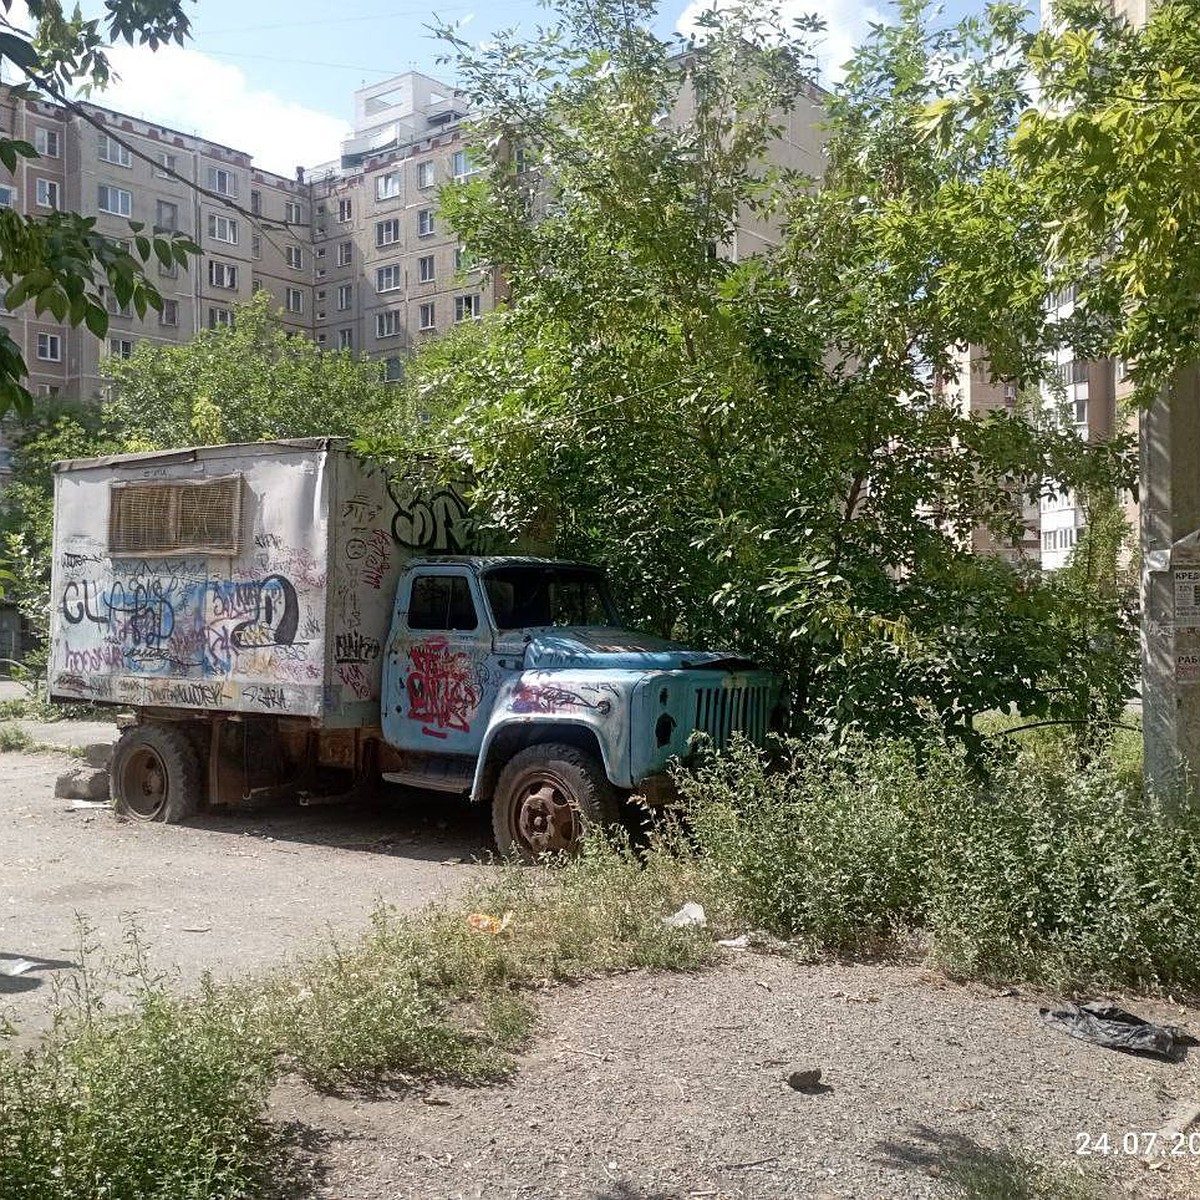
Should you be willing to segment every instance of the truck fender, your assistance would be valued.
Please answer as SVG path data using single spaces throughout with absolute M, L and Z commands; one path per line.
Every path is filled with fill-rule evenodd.
M 490 726 L 485 735 L 477 760 L 470 796 L 473 802 L 488 802 L 500 769 L 508 759 L 519 750 L 534 744 L 561 741 L 596 754 L 610 782 L 618 788 L 629 788 L 628 773 L 620 770 L 613 758 L 613 749 L 591 724 L 574 719 L 530 719 L 526 717 L 501 720 Z

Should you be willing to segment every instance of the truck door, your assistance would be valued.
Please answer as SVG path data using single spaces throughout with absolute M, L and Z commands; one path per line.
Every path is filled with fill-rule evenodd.
M 473 576 L 458 569 L 433 566 L 414 569 L 400 584 L 384 670 L 382 694 L 382 726 L 386 741 L 401 750 L 473 756 L 478 753 L 499 682 L 493 657 L 492 636 Z

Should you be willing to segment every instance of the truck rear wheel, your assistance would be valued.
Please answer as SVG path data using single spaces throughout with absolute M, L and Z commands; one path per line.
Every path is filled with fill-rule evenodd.
M 619 818 L 618 799 L 596 757 L 569 745 L 552 743 L 531 746 L 515 755 L 500 772 L 493 801 L 493 832 L 500 853 L 513 853 L 528 863 L 547 853 L 577 854 L 589 828 L 615 824 Z
M 135 820 L 148 822 L 179 823 L 197 811 L 201 797 L 202 774 L 195 747 L 183 732 L 167 726 L 150 724 L 132 727 L 123 733 L 115 749 L 111 766 L 111 778 L 114 806 L 118 812 Z

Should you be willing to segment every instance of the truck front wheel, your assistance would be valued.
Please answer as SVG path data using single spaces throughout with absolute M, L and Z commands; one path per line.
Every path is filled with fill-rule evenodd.
M 149 822 L 178 823 L 194 813 L 200 803 L 202 775 L 195 747 L 183 732 L 164 725 L 139 725 L 126 730 L 117 743 L 111 767 L 111 781 L 114 806 L 118 812 L 135 820 Z
M 500 772 L 493 801 L 493 828 L 497 847 L 502 854 L 513 853 L 528 863 L 547 853 L 577 854 L 589 828 L 615 823 L 619 818 L 618 799 L 596 757 L 569 745 L 552 743 L 533 745 L 515 755 Z

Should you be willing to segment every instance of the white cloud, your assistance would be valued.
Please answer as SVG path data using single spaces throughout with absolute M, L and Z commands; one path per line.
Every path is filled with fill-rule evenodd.
M 289 177 L 298 165 L 310 166 L 338 158 L 341 139 L 350 132 L 348 123 L 324 112 L 284 99 L 273 92 L 253 88 L 242 70 L 199 51 L 171 46 L 152 51 L 144 47 L 116 46 L 110 52 L 110 62 L 119 80 L 90 97 L 95 103 L 250 153 L 256 165 Z
M 256 166 L 290 177 L 299 164 L 308 167 L 339 158 L 341 140 L 350 133 L 350 124 L 330 114 L 285 99 L 268 90 L 255 89 L 241 69 L 197 50 L 172 46 L 157 50 L 120 44 L 108 51 L 111 65 L 119 79 L 88 97 L 93 103 L 251 153 Z M 19 29 L 33 29 L 24 0 L 15 0 L 4 17 Z
M 869 24 L 882 22 L 886 19 L 876 7 L 848 0 L 781 0 L 779 5 L 784 29 L 791 33 L 794 19 L 815 13 L 825 21 L 825 31 L 820 35 L 815 48 L 819 64 L 821 83 L 839 82 L 844 74 L 843 67 L 865 35 Z M 690 0 L 675 25 L 684 34 L 703 32 L 696 23 L 699 15 L 714 8 L 733 4 L 735 0 Z

